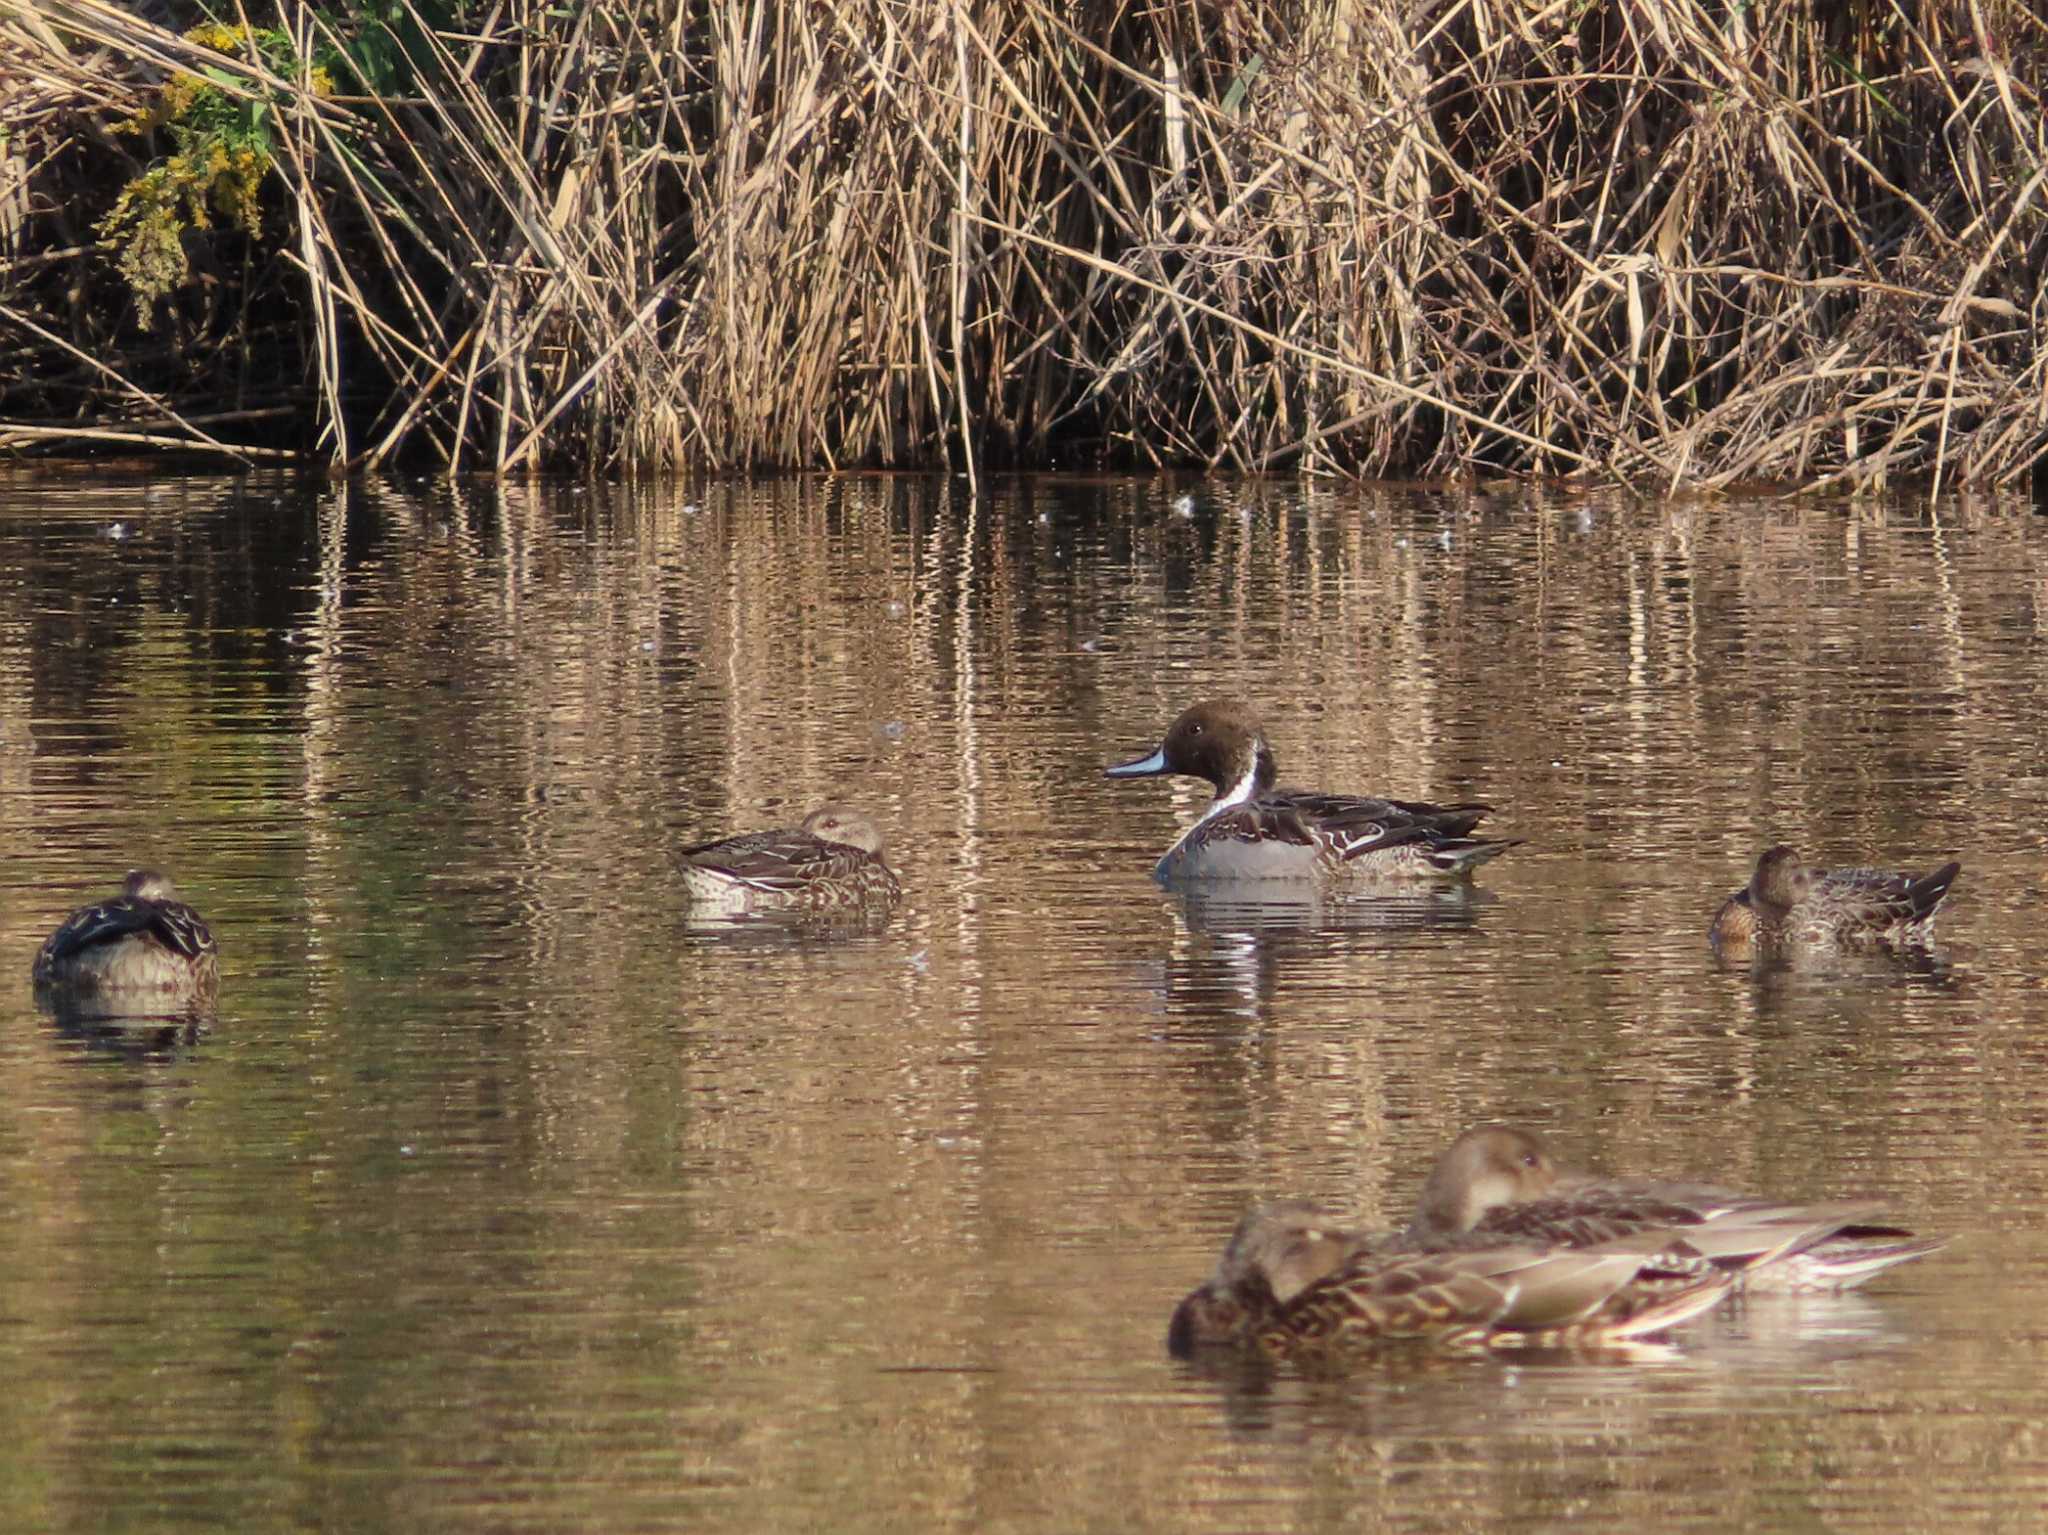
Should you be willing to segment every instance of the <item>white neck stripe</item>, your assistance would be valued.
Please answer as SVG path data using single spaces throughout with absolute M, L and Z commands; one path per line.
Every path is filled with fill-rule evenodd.
M 1258 754 L 1254 752 L 1249 759 L 1246 769 L 1237 782 L 1227 790 L 1218 794 L 1196 824 L 1199 825 L 1227 810 L 1251 801 L 1256 791 L 1259 766 Z

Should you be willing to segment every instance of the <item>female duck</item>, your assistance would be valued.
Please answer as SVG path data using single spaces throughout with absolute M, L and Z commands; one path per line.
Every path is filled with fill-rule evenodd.
M 209 927 L 192 907 L 180 900 L 171 880 L 153 869 L 131 870 L 119 895 L 75 910 L 41 946 L 33 962 L 32 979 L 39 992 L 131 1008 L 210 1004 L 218 989 L 218 947 Z
M 1161 883 L 1204 879 L 1383 880 L 1453 880 L 1465 878 L 1478 865 L 1517 844 L 1514 840 L 1482 839 L 1469 834 L 1491 807 L 1477 802 L 1446 806 L 1276 787 L 1277 761 L 1250 707 L 1238 702 L 1210 701 L 1191 706 L 1173 723 L 1159 748 L 1146 757 L 1104 770 L 1112 779 L 1175 774 L 1208 780 L 1218 791 L 1210 806 L 1161 859 L 1153 872 Z
M 1240 1223 L 1210 1279 L 1180 1302 L 1168 1330 L 1168 1349 L 1181 1357 L 1217 1347 L 1252 1347 L 1272 1355 L 1297 1358 L 1416 1342 L 1445 1347 L 1600 1347 L 1667 1330 L 1719 1302 L 1733 1282 L 1672 1233 L 1634 1232 L 1579 1249 L 1534 1242 L 1472 1240 L 1424 1250 L 1337 1228 L 1313 1205 L 1285 1201 L 1254 1210 Z
M 1749 1291 L 1811 1291 L 1851 1289 L 1893 1265 L 1939 1250 L 1946 1240 L 1917 1238 L 1910 1230 L 1879 1219 L 1880 1206 L 1870 1200 L 1797 1205 L 1693 1182 L 1603 1178 L 1561 1168 L 1542 1139 L 1529 1129 L 1488 1124 L 1467 1132 L 1445 1153 L 1425 1184 L 1414 1221 L 1389 1245 L 1396 1250 L 1439 1251 L 1477 1243 L 1522 1242 L 1579 1249 L 1650 1231 L 1679 1237 Z
M 883 860 L 883 837 L 873 818 L 845 805 L 826 805 L 808 815 L 800 827 L 750 833 L 686 849 L 681 853 L 683 889 L 697 903 L 729 911 L 789 909 L 812 910 L 889 903 L 901 897 L 900 883 Z
M 1870 949 L 1929 942 L 1936 913 L 1960 871 L 1960 862 L 1951 862 L 1926 875 L 1917 876 L 1870 868 L 1823 870 L 1806 866 L 1791 847 L 1779 844 L 1764 851 L 1748 884 L 1723 902 L 1710 928 L 1710 939 L 1717 947 L 1769 945 L 1848 949 Z

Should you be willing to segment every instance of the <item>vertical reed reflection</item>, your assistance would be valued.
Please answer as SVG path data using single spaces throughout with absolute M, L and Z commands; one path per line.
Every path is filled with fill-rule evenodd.
M 495 1495 L 546 1523 L 768 1525 L 850 1508 L 885 1521 L 1080 1523 L 1132 1507 L 1188 1527 L 1335 1522 L 1560 1518 L 1583 1503 L 1635 1522 L 1697 1522 L 1704 1497 L 1757 1523 L 1912 1507 L 1916 1466 L 1962 1466 L 2011 1495 L 2031 1484 L 2010 1430 L 2040 1407 L 2034 1309 L 2044 1164 L 2038 943 L 2045 555 L 2029 520 L 1996 507 L 1683 502 L 1258 483 L 1200 488 L 1053 478 L 1005 483 L 978 502 L 937 480 L 852 477 L 700 486 L 297 487 L 262 481 L 65 489 L 0 481 L 0 823 L 0 968 L 19 975 L 55 917 L 142 857 L 171 866 L 223 935 L 224 1014 L 211 1035 L 137 1060 L 90 1053 L 23 1010 L 9 1041 L 0 1189 L 18 1234 L 0 1297 L 28 1331 L 15 1357 L 68 1356 L 79 1379 L 5 1410 L 14 1471 L 57 1479 L 82 1509 L 135 1512 L 84 1446 L 159 1466 L 182 1434 L 246 1469 L 244 1511 L 357 1476 L 455 1524 L 489 1524 Z M 1751 1316 L 1652 1364 L 1457 1368 L 1347 1381 L 1212 1381 L 1165 1365 L 1158 1330 L 1246 1201 L 1275 1192 L 1345 1196 L 1367 1219 L 1398 1219 L 1429 1156 L 1465 1123 L 1501 1115 L 1548 1123 L 1575 1159 L 1810 1194 L 1881 1188 L 1913 1217 L 1973 1235 L 1865 1311 L 1771 1326 Z M 1325 905 L 1165 894 L 1145 874 L 1207 789 L 1100 778 L 1200 695 L 1256 697 L 1289 779 L 1339 789 L 1489 799 L 1514 849 L 1467 896 Z M 1966 862 L 1939 966 L 1751 973 L 1714 967 L 1703 926 L 1764 843 L 1783 836 L 1825 861 Z M 677 908 L 670 857 L 683 842 L 798 818 L 837 795 L 879 814 L 909 895 L 880 931 L 702 933 Z

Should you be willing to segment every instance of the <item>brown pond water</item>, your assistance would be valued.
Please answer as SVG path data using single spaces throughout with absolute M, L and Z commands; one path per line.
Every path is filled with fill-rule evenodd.
M 8 1529 L 895 1530 L 2017 1527 L 2048 1499 L 2048 993 L 2042 984 L 2048 528 L 2022 506 L 1698 504 L 1207 484 L 1186 516 L 1163 483 L 1008 483 L 978 505 L 930 480 L 845 479 L 651 490 L 342 488 L 112 478 L 0 484 L 0 1014 L 0 1526 Z M 1168 1358 L 1164 1323 L 1248 1202 L 1292 1192 L 1398 1219 L 1434 1153 L 1464 1126 L 1498 1116 L 1542 1123 L 1574 1161 L 1815 1197 L 1873 1190 L 1955 1245 L 1852 1296 L 1720 1311 L 1632 1358 L 1400 1359 L 1335 1375 L 1217 1371 Z M 1226 691 L 1260 698 L 1287 779 L 1333 789 L 1486 799 L 1522 846 L 1484 869 L 1472 897 L 1293 905 L 1180 899 L 1147 872 L 1207 791 L 1182 781 L 1106 782 L 1099 768 L 1145 751 L 1185 702 Z M 1965 862 L 1934 962 L 1755 973 L 1716 966 L 1702 933 L 1761 845 L 1783 837 L 1826 861 Z M 198 1033 L 63 1025 L 35 1008 L 26 975 L 40 937 L 138 860 L 168 866 L 221 935 L 220 1013 Z M 878 811 L 908 898 L 873 930 L 696 929 L 676 902 L 672 849 L 723 831 L 791 822 L 832 794 Z

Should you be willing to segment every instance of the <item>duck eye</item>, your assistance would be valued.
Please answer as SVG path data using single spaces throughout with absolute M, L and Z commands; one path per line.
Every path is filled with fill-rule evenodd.
M 1538 1167 L 1540 1160 L 1537 1154 L 1533 1152 L 1525 1152 L 1521 1159 L 1524 1166 L 1531 1169 Z

